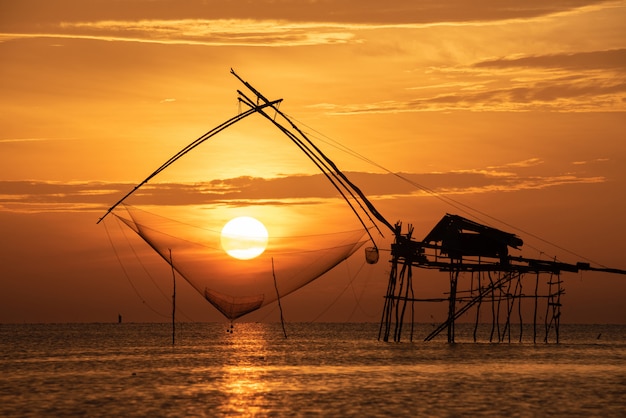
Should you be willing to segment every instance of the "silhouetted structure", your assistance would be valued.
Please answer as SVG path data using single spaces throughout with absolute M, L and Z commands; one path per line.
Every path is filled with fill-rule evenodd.
M 378 339 L 400 341 L 407 310 L 410 310 L 410 339 L 413 340 L 415 319 L 414 303 L 419 302 L 441 302 L 449 304 L 447 319 L 424 338 L 428 342 L 446 329 L 448 342 L 455 341 L 455 320 L 475 307 L 474 341 L 476 337 L 482 306 L 487 303 L 491 318 L 490 341 L 511 341 L 511 319 L 517 314 L 520 342 L 523 328 L 522 301 L 529 298 L 533 304 L 533 343 L 538 337 L 537 319 L 541 309 L 544 317 L 544 341 L 548 342 L 552 336 L 558 343 L 561 308 L 561 297 L 564 292 L 560 273 L 590 270 L 626 274 L 625 270 L 591 267 L 589 263 L 572 264 L 510 256 L 509 248 L 519 249 L 524 242 L 514 234 L 483 225 L 457 215 L 446 214 L 422 241 L 413 240 L 413 227 L 409 224 L 407 232 L 403 233 L 401 222 L 391 225 L 360 189 L 309 138 L 279 107 L 282 99 L 270 100 L 244 80 L 231 69 L 231 73 L 248 89 L 247 94 L 237 89 L 239 103 L 245 106 L 246 110 L 218 125 L 179 151 L 107 210 L 98 223 L 133 193 L 184 155 L 227 128 L 253 114 L 261 115 L 286 136 L 320 171 L 336 190 L 358 219 L 374 245 L 372 234 L 387 228 L 394 236 L 391 252 L 391 267 Z M 202 294 L 229 319 L 233 320 L 262 307 L 263 295 L 235 299 L 231 296 L 207 288 L 200 289 Z M 438 298 L 416 298 L 413 286 L 413 267 L 438 270 L 449 274 L 449 292 Z M 378 247 L 366 248 L 366 262 L 372 264 L 378 261 Z M 169 259 L 161 254 L 174 270 L 171 253 Z M 317 277 L 335 265 L 330 264 Z M 278 287 L 274 284 L 279 302 Z
M 519 325 L 519 341 L 522 341 L 523 324 L 522 301 L 529 298 L 533 304 L 533 343 L 538 337 L 537 321 L 538 313 L 543 309 L 544 324 L 543 341 L 547 343 L 552 336 L 558 344 L 561 309 L 561 297 L 564 293 L 560 272 L 576 272 L 580 270 L 592 270 L 626 274 L 624 270 L 602 268 L 593 268 L 587 263 L 568 264 L 560 262 L 514 257 L 509 254 L 509 248 L 519 249 L 524 242 L 515 235 L 482 225 L 457 215 L 446 214 L 422 241 L 413 240 L 413 228 L 409 225 L 408 232 L 401 234 L 401 223 L 396 224 L 395 241 L 391 249 L 391 269 L 378 339 L 400 341 L 407 310 L 410 310 L 410 340 L 414 334 L 414 302 L 443 302 L 448 304 L 448 318 L 423 339 L 428 342 L 446 329 L 449 343 L 455 341 L 455 320 L 475 307 L 474 341 L 476 341 L 481 310 L 486 303 L 492 318 L 489 341 L 511 341 L 511 323 L 515 316 Z M 450 286 L 447 298 L 416 298 L 413 288 L 413 267 L 424 269 L 434 269 L 448 273 Z M 467 288 L 459 289 L 460 277 L 470 278 L 465 281 Z

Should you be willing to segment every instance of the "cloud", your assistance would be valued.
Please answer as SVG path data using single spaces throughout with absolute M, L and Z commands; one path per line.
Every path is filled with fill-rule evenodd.
M 58 138 L 38 137 L 32 138 L 0 138 L 0 144 L 7 143 L 14 143 L 35 142 L 59 141 L 77 140 L 77 138 Z
M 505 192 L 553 187 L 569 184 L 581 184 L 600 183 L 607 180 L 603 177 L 572 173 L 548 175 L 526 174 L 522 171 L 540 163 L 534 159 L 511 163 L 495 168 L 457 171 L 441 173 L 389 173 L 383 174 L 359 172 L 345 173 L 371 199 L 387 199 L 405 196 L 444 195 L 492 192 L 496 191 Z M 312 175 L 299 175 L 275 178 L 243 177 L 215 180 L 190 184 L 172 183 L 151 183 L 143 186 L 131 196 L 129 203 L 151 205 L 204 205 L 215 204 L 236 206 L 244 204 L 283 205 L 314 204 L 340 197 L 322 174 Z M 0 181 L 0 207 L 7 211 L 95 211 L 101 214 L 135 185 L 124 183 L 69 183 L 26 181 Z
M 597 158 L 592 160 L 576 161 L 572 162 L 571 164 L 576 165 L 585 165 L 595 163 L 603 163 L 611 160 L 607 158 Z
M 539 165 L 544 163 L 544 161 L 539 158 L 531 158 L 525 160 L 508 163 L 504 165 L 500 166 L 491 166 L 487 168 L 491 169 L 495 169 L 505 167 L 516 167 L 520 168 L 525 167 L 531 167 Z
M 578 71 L 601 70 L 612 70 L 621 71 L 626 70 L 626 49 L 616 49 L 614 50 L 552 54 L 514 58 L 502 58 L 482 61 L 473 65 L 477 68 L 542 68 L 572 70 Z
M 223 1 L 191 1 L 184 4 L 170 0 L 114 2 L 96 1 L 86 3 L 69 0 L 58 2 L 52 8 L 43 0 L 24 0 L 25 4 L 15 5 L 7 10 L 0 41 L 35 37 L 95 40 L 114 42 L 130 42 L 216 46 L 304 46 L 356 42 L 363 42 L 358 36 L 358 32 L 380 29 L 415 29 L 437 26 L 483 25 L 500 22 L 535 20 L 542 17 L 578 13 L 610 6 L 610 2 L 596 2 L 585 0 L 566 0 L 547 2 L 532 0 L 514 5 L 495 0 L 489 0 L 469 5 L 463 0 L 448 1 L 443 7 L 437 0 L 414 1 L 410 0 L 398 0 L 388 4 L 373 0 L 320 0 L 304 2 L 297 0 Z M 31 13 L 41 9 L 44 13 Z
M 230 19 L 239 20 L 253 19 L 264 20 L 280 20 L 292 22 L 331 22 L 373 24 L 421 23 L 483 21 L 530 18 L 558 13 L 569 12 L 588 7 L 600 7 L 604 2 L 585 0 L 558 0 L 547 2 L 540 0 L 530 0 L 514 3 L 495 0 L 485 0 L 468 4 L 463 0 L 449 0 L 443 5 L 439 0 L 396 0 L 386 3 L 375 0 L 320 0 L 312 1 L 290 0 L 256 0 L 252 1 L 196 0 L 181 2 L 173 0 L 129 0 L 122 2 L 113 2 L 105 0 L 82 1 L 78 0 L 57 0 L 53 6 L 46 0 L 23 0 L 3 10 L 7 24 L 20 25 L 66 21 L 78 22 L 93 21 L 97 17 L 111 21 L 152 20 L 184 20 L 192 18 L 200 18 L 208 20 Z
M 95 40 L 111 42 L 132 42 L 177 45 L 278 47 L 293 46 L 306 46 L 328 44 L 346 43 L 354 38 L 354 33 L 348 28 L 331 24 L 305 23 L 295 23 L 272 20 L 222 20 L 187 19 L 183 20 L 98 21 L 88 22 L 63 22 L 46 32 L 16 33 L 8 33 L 0 34 L 0 41 L 24 38 L 49 38 Z
M 446 79 L 445 83 L 406 88 L 415 98 L 400 101 L 392 100 L 359 104 L 335 105 L 326 102 L 323 107 L 329 114 L 342 115 L 369 113 L 391 113 L 466 110 L 473 111 L 525 111 L 588 112 L 626 111 L 626 49 L 562 54 L 553 54 L 486 60 L 467 66 L 430 67 L 424 74 L 435 79 Z

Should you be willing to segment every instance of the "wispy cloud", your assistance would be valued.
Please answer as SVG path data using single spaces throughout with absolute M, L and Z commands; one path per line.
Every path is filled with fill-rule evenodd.
M 575 161 L 571 163 L 574 165 L 585 165 L 595 163 L 601 163 L 606 162 L 611 160 L 608 158 L 596 158 L 596 159 L 580 161 Z
M 611 6 L 609 1 L 573 0 L 558 0 L 547 2 L 540 0 L 529 0 L 513 4 L 496 0 L 485 0 L 468 5 L 465 0 L 449 0 L 443 5 L 439 0 L 396 0 L 384 4 L 377 0 L 317 0 L 313 1 L 287 0 L 224 1 L 220 0 L 189 0 L 182 3 L 175 0 L 127 0 L 123 2 L 58 0 L 54 7 L 50 7 L 47 0 L 33 0 L 25 7 L 9 7 L 4 10 L 10 23 L 24 25 L 36 20 L 41 23 L 43 17 L 46 22 L 65 21 L 81 22 L 93 20 L 93 16 L 102 16 L 111 21 L 122 21 L 135 20 L 139 16 L 151 20 L 162 20 L 166 19 L 183 20 L 200 17 L 209 20 L 231 19 L 236 20 L 256 19 L 263 20 L 278 20 L 294 22 L 325 22 L 375 24 L 386 24 L 485 21 L 527 18 L 563 13 L 571 13 L 581 9 Z M 46 14 L 33 13 L 33 9 L 44 9 Z
M 518 171 L 541 163 L 534 159 L 484 169 L 466 170 L 441 173 L 394 173 L 381 174 L 357 172 L 346 173 L 354 183 L 362 185 L 362 190 L 373 199 L 386 199 L 404 196 L 418 196 L 434 194 L 468 194 L 541 189 L 569 184 L 583 184 L 600 183 L 607 180 L 602 176 L 571 173 L 548 175 L 529 174 Z M 132 196 L 131 203 L 154 205 L 204 205 L 215 204 L 236 206 L 242 204 L 285 205 L 310 204 L 338 198 L 338 194 L 322 174 L 314 175 L 300 175 L 275 178 L 241 177 L 215 180 L 191 184 L 169 183 L 155 183 L 144 186 Z M 8 211 L 41 211 L 48 207 L 53 211 L 89 210 L 103 212 L 114 202 L 134 187 L 129 183 L 70 183 L 23 181 L 0 181 L 0 207 Z
M 34 138 L 0 138 L 0 144 L 7 143 L 5 144 L 14 143 L 20 143 L 37 142 L 60 141 L 64 141 L 77 140 L 77 138 L 61 138 L 41 137 Z
M 482 61 L 473 65 L 477 68 L 543 68 L 573 70 L 581 71 L 598 70 L 617 70 L 621 71 L 626 69 L 626 49 L 615 49 L 615 50 L 552 54 L 511 58 L 502 58 Z
M 444 7 L 436 0 L 421 1 L 399 0 L 387 5 L 375 0 L 348 1 L 322 0 L 306 2 L 295 0 L 282 0 L 277 8 L 275 0 L 262 0 L 253 2 L 191 1 L 182 6 L 171 0 L 156 1 L 147 6 L 144 1 L 130 0 L 119 5 L 108 3 L 74 3 L 64 9 L 61 5 L 44 15 L 34 15 L 24 8 L 13 8 L 4 30 L 0 35 L 0 42 L 12 39 L 39 37 L 51 38 L 96 40 L 114 42 L 130 42 L 216 46 L 303 46 L 355 42 L 361 42 L 359 32 L 384 29 L 412 30 L 440 26 L 476 26 L 527 21 L 557 16 L 584 13 L 590 10 L 611 7 L 611 1 L 563 0 L 548 3 L 538 0 L 530 0 L 513 6 L 496 0 L 489 0 L 468 6 L 464 0 L 448 1 Z
M 477 111 L 532 111 L 537 110 L 563 112 L 587 112 L 626 111 L 626 49 L 497 59 L 484 61 L 468 66 L 432 67 L 427 71 L 431 77 L 449 80 L 444 83 L 406 88 L 416 97 L 405 100 L 391 100 L 371 103 L 340 105 L 324 104 L 323 108 L 329 113 L 339 115 L 370 113 L 391 113 L 462 110 Z
M 539 165 L 544 163 L 544 161 L 539 158 L 532 158 L 524 160 L 508 163 L 499 167 L 519 167 L 517 168 L 531 167 Z M 494 166 L 492 167 L 488 167 L 491 168 L 499 168 L 498 166 Z
M 62 22 L 52 31 L 37 33 L 5 33 L 0 35 L 0 41 L 4 40 L 24 38 L 55 38 L 95 40 L 114 42 L 133 42 L 178 45 L 220 46 L 252 46 L 261 47 L 308 46 L 326 44 L 346 43 L 356 36 L 345 26 L 320 23 L 297 23 L 269 20 L 216 20 L 186 19 L 182 20 L 99 21 L 89 22 Z

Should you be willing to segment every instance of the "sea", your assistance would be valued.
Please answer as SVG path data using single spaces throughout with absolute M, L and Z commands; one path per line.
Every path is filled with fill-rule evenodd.
M 476 416 L 541 417 L 626 417 L 626 325 L 561 325 L 559 343 L 545 343 L 542 334 L 534 344 L 526 335 L 521 343 L 516 336 L 504 342 L 473 341 L 473 325 L 457 324 L 455 343 L 448 343 L 445 335 L 425 343 L 422 338 L 403 336 L 401 343 L 378 341 L 379 325 L 375 323 L 286 323 L 284 331 L 280 323 L 236 323 L 232 329 L 228 323 L 177 323 L 174 332 L 171 324 L 140 323 L 98 324 L 0 324 L 0 417 L 307 417 L 453 417 Z M 415 324 L 414 335 L 427 334 L 431 324 Z

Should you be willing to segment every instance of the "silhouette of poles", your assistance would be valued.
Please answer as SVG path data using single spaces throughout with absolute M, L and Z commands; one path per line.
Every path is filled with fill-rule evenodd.
M 176 302 L 176 282 L 175 271 L 173 265 L 172 256 L 172 252 L 170 248 L 169 251 L 169 260 L 172 270 L 173 283 L 172 306 L 172 345 L 175 345 L 175 322 Z
M 450 287 L 448 317 L 448 343 L 454 343 L 455 331 L 455 325 L 456 303 L 456 296 L 457 286 L 458 282 L 459 270 L 455 270 L 450 272 Z
M 537 329 L 537 320 L 538 300 L 538 296 L 539 278 L 540 274 L 538 271 L 536 274 L 535 280 L 534 301 L 534 306 L 533 327 L 533 343 L 536 343 Z
M 492 323 L 489 341 L 493 343 L 493 339 L 496 325 L 496 316 L 495 293 L 495 288 L 493 280 L 491 274 L 491 272 L 488 272 L 488 277 L 490 282 L 491 294 L 491 301 L 492 319 Z
M 277 295 L 277 301 L 280 313 L 281 324 L 283 332 L 285 338 L 287 338 L 287 335 L 285 327 L 284 320 L 283 312 L 281 303 L 279 290 L 277 284 L 274 265 L 274 260 L 273 256 L 271 260 L 272 266 L 272 272 L 274 283 L 275 290 Z
M 394 256 L 391 261 L 391 267 L 387 291 L 385 298 L 385 302 L 380 326 L 378 339 L 380 340 L 382 330 L 384 325 L 383 341 L 388 342 L 390 332 L 392 317 L 392 313 L 396 304 L 395 291 L 397 279 L 398 258 Z
M 519 341 L 521 344 L 523 337 L 523 327 L 522 306 L 522 301 L 523 297 L 522 288 L 522 276 L 520 273 L 518 276 L 519 293 L 518 294 L 518 313 L 520 332 L 519 337 Z
M 475 324 L 473 334 L 473 341 L 476 342 L 477 340 L 477 329 L 479 324 L 480 316 L 480 312 L 482 301 L 482 297 L 478 299 L 476 310 Z M 477 278 L 477 285 L 478 293 L 480 294 L 482 289 L 481 282 L 481 278 L 482 274 L 478 271 Z M 472 276 L 473 278 L 473 274 L 472 272 Z

